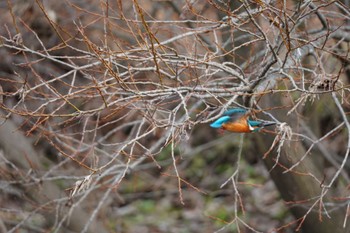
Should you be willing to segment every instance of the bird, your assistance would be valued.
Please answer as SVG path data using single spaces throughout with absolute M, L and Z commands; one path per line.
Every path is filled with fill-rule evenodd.
M 249 113 L 246 109 L 240 108 L 233 108 L 224 112 L 223 115 L 211 124 L 209 125 L 213 128 L 217 128 L 226 130 L 231 132 L 238 133 L 245 133 L 256 132 L 258 131 L 264 127 L 276 124 L 275 122 L 254 121 L 249 119 Z

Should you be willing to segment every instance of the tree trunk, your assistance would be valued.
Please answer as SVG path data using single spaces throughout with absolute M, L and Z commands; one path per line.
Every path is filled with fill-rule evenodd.
M 28 139 L 25 137 L 11 120 L 6 120 L 6 122 L 0 126 L 0 147 L 3 151 L 4 156 L 15 165 L 25 174 L 32 169 L 35 171 L 43 171 L 45 170 L 42 165 L 42 161 L 40 161 L 37 153 Z M 36 188 L 23 191 L 22 196 L 30 197 L 32 200 L 39 205 L 45 204 L 46 200 L 54 200 L 65 195 L 58 186 L 51 182 L 44 182 L 40 189 Z M 83 229 L 90 216 L 86 214 L 82 207 L 78 205 L 73 212 L 66 226 L 70 231 L 79 232 Z M 54 223 L 57 216 L 56 215 L 55 211 L 48 213 L 45 207 L 42 213 L 45 218 L 47 224 Z M 100 232 L 107 232 L 103 225 L 95 221 L 90 226 L 92 227 L 87 231 L 91 233 Z
M 311 212 L 307 213 L 311 205 L 315 203 L 319 198 L 322 189 L 321 185 L 327 183 L 323 166 L 323 155 L 314 150 L 304 158 L 300 164 L 290 172 L 283 173 L 289 168 L 300 160 L 306 152 L 305 146 L 303 145 L 302 140 L 297 140 L 293 135 L 293 140 L 285 142 L 281 150 L 280 157 L 276 166 L 277 154 L 277 146 L 272 150 L 264 160 L 266 168 L 270 171 L 270 175 L 278 189 L 283 199 L 287 204 L 295 218 L 299 220 L 295 227 L 297 229 L 301 221 L 303 221 L 300 227 L 303 233 L 327 233 L 331 232 L 344 233 L 350 232 L 350 223 L 343 229 L 343 224 L 346 213 L 345 208 L 341 207 L 333 209 L 335 206 L 325 206 L 331 218 L 327 217 L 323 212 L 320 216 L 320 210 L 323 211 L 323 206 L 318 202 Z M 274 140 L 274 135 L 270 135 L 256 134 L 256 152 L 262 156 L 268 151 Z M 286 116 L 285 110 L 273 112 L 274 116 L 281 121 L 288 121 L 293 130 L 298 129 L 296 117 L 290 116 Z M 322 200 L 325 204 L 332 197 L 336 189 L 332 187 Z M 270 102 L 268 106 L 274 106 Z M 302 219 L 306 215 L 305 220 Z

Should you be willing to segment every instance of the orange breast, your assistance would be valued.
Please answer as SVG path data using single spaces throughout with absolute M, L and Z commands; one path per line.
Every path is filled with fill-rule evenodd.
M 251 132 L 251 128 L 250 130 L 248 123 L 247 125 L 247 120 L 246 118 L 242 118 L 234 122 L 232 122 L 226 123 L 222 125 L 222 128 L 229 131 L 239 133 L 246 133 Z

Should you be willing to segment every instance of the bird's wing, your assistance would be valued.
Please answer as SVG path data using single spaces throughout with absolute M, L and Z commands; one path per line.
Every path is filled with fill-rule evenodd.
M 230 109 L 223 113 L 225 114 L 222 115 L 227 116 L 231 117 L 230 118 L 230 121 L 233 122 L 234 122 L 240 119 L 240 118 L 247 117 L 247 110 L 240 108 L 232 108 L 234 109 Z
M 246 112 L 248 112 L 244 109 L 238 108 L 234 108 L 226 111 L 223 115 L 210 125 L 211 127 L 216 128 L 221 128 L 223 124 L 236 121 L 243 117 L 246 117 Z
M 233 108 L 231 109 L 227 109 L 229 110 L 225 111 L 223 115 L 230 116 L 234 114 L 244 114 L 248 111 L 242 108 Z

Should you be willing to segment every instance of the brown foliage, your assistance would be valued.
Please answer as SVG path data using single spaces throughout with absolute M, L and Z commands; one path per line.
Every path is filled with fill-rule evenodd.
M 350 125 L 347 118 L 349 69 L 349 7 L 340 1 L 317 1 L 312 2 L 272 1 L 73 1 L 6 0 L 0 3 L 0 53 L 2 61 L 0 65 L 1 119 L 1 178 L 4 182 L 2 206 L 4 212 L 17 211 L 23 217 L 13 220 L 6 218 L 0 224 L 0 230 L 13 232 L 18 229 L 87 232 L 130 231 L 153 230 L 173 232 L 184 217 L 190 224 L 180 226 L 193 232 L 239 230 L 246 232 L 302 230 L 306 232 L 319 232 L 338 226 L 338 232 L 348 230 L 349 204 L 348 178 L 350 138 Z M 263 118 L 277 123 L 277 128 L 252 135 L 219 135 L 207 125 L 227 109 L 236 106 L 248 109 L 254 118 Z M 266 219 L 266 212 L 250 218 L 249 214 L 263 208 L 254 202 L 254 189 L 265 189 L 268 183 L 266 174 L 259 165 L 262 158 L 284 200 L 294 216 L 295 220 L 289 215 L 275 223 L 273 219 L 278 213 L 271 214 L 268 225 L 259 224 L 259 219 Z M 138 198 L 155 200 L 159 207 L 173 213 L 179 206 L 183 210 L 169 231 L 150 224 L 154 219 L 136 222 L 134 229 L 126 222 L 112 220 L 138 211 L 157 210 L 156 219 L 165 214 L 149 201 L 137 203 Z M 251 165 L 265 181 L 248 182 L 251 175 L 247 170 Z M 275 201 L 279 201 L 273 190 L 266 195 Z M 48 216 L 36 225 L 30 221 Z M 217 205 L 222 205 L 225 213 L 219 212 Z M 311 229 L 316 224 L 319 228 Z

